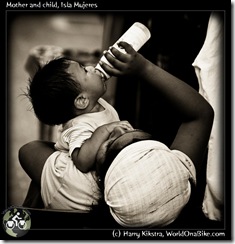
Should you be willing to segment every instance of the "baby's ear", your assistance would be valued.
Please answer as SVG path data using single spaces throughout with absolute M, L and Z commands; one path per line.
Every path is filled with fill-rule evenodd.
M 77 109 L 86 109 L 88 107 L 89 103 L 89 98 L 84 94 L 83 93 L 79 94 L 76 98 L 75 97 L 74 104 Z

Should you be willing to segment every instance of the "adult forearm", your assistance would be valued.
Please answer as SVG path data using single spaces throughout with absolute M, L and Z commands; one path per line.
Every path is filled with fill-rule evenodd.
M 171 105 L 185 120 L 189 120 L 196 119 L 209 113 L 211 108 L 205 99 L 193 88 L 183 81 L 174 76 L 147 60 L 143 61 L 146 62 L 143 69 L 140 74 L 143 79 L 153 86 L 156 90 L 156 94 L 160 94 L 162 98 L 166 99 L 167 103 Z

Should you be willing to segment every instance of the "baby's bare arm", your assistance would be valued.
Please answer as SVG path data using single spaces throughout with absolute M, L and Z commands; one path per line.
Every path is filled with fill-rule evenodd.
M 121 127 L 126 130 L 130 130 L 134 128 L 130 125 L 128 121 L 116 121 L 118 122 L 113 122 L 99 127 L 95 130 L 91 137 L 84 142 L 81 148 L 77 148 L 73 151 L 72 155 L 72 159 L 76 167 L 81 171 L 85 173 L 89 172 L 92 168 L 93 170 L 95 166 L 96 156 L 98 151 L 102 143 L 103 143 L 108 139 L 114 128 L 119 127 L 117 126 Z

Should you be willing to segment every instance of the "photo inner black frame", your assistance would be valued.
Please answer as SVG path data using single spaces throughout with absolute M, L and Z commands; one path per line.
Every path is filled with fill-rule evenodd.
M 158 33 L 139 51 L 153 62 L 161 62 L 164 67 L 183 80 L 190 80 L 190 84 L 196 89 L 198 89 L 197 79 L 191 65 L 194 59 L 202 47 L 206 33 L 207 24 L 211 10 L 170 10 L 166 11 L 156 10 L 114 11 L 108 10 L 108 13 L 113 15 L 122 16 L 123 20 L 123 29 L 126 29 L 131 23 L 137 19 L 141 22 L 146 23 L 151 20 L 153 30 L 155 27 Z M 42 233 L 50 231 L 49 239 L 69 239 L 62 233 L 68 233 L 72 239 L 86 239 L 93 240 L 104 239 L 113 240 L 113 230 L 117 228 L 122 230 L 121 226 L 116 226 L 108 216 L 75 214 L 71 213 L 51 211 L 44 211 L 29 208 L 33 224 L 30 232 L 23 238 L 28 239 L 44 239 Z M 150 102 L 144 94 L 151 94 L 151 90 L 148 86 L 144 86 L 139 83 L 135 84 L 133 80 L 128 83 L 128 86 L 124 80 L 117 88 L 116 106 L 121 118 L 126 118 L 136 126 L 147 130 L 157 138 L 169 145 L 174 135 L 178 124 L 177 117 L 172 110 L 169 114 L 166 120 L 160 120 L 152 114 L 151 107 L 146 111 L 146 105 Z M 221 93 L 221 98 L 223 101 L 224 116 L 223 133 L 221 146 L 227 145 L 223 152 L 224 162 L 230 162 L 230 126 L 230 115 L 227 110 L 231 101 L 230 96 L 230 83 L 229 52 L 231 35 L 229 26 L 230 16 L 229 11 L 222 10 L 217 10 L 222 13 L 224 19 L 225 35 L 224 49 L 225 59 L 225 78 L 224 89 Z M 172 225 L 171 229 L 185 230 L 187 228 L 194 230 L 223 231 L 229 235 L 231 234 L 231 197 L 229 192 L 231 184 L 230 172 L 231 164 L 226 164 L 224 175 L 224 184 L 226 203 L 224 211 L 225 217 L 222 224 L 212 223 L 201 218 L 201 223 L 193 223 L 192 226 L 185 226 L 182 221 L 186 220 L 189 215 L 185 214 L 176 226 Z M 7 125 L 9 122 L 11 100 L 9 100 L 9 88 L 11 76 L 10 63 L 15 61 L 8 57 L 12 50 L 8 50 L 10 46 L 11 22 L 20 15 L 32 14 L 32 10 L 22 11 L 23 10 L 11 11 L 9 9 L 5 11 L 6 17 L 6 81 L 7 91 L 6 95 L 7 107 Z M 11 187 L 9 183 L 9 172 L 11 165 L 7 159 L 4 170 L 6 178 L 4 182 L 5 190 L 5 201 L 3 205 L 3 210 L 14 204 L 10 198 Z M 6 159 L 11 151 L 11 141 L 9 141 L 9 136 L 13 136 L 9 126 L 7 126 L 6 144 L 7 146 L 6 155 Z M 44 15 L 51 14 L 47 11 L 37 11 L 33 14 Z M 169 130 L 167 125 L 167 121 L 174 121 L 175 125 Z M 152 125 L 157 123 L 161 130 L 150 129 Z M 201 184 L 205 184 L 205 174 L 201 174 Z M 163 106 L 158 106 L 160 110 L 166 110 L 167 104 Z M 138 102 L 141 97 L 144 104 L 142 108 Z M 200 192 L 196 201 L 202 198 L 204 193 Z M 107 14 L 107 10 L 104 11 L 100 10 L 98 14 Z M 101 219 L 106 219 L 111 222 L 104 223 Z M 174 40 L 175 45 L 169 45 Z M 132 93 L 132 100 L 128 95 Z M 79 237 L 77 236 L 76 231 L 79 231 Z M 180 73 L 179 70 L 188 71 Z M 161 38 L 166 35 L 166 40 Z M 142 236 L 143 239 L 150 237 Z M 156 104 L 160 104 L 160 99 Z M 10 116 L 10 120 L 15 119 Z M 165 137 L 167 131 L 168 137 Z M 198 201 L 196 205 L 198 210 Z M 195 211 L 195 215 L 199 212 Z M 140 232 L 143 230 L 135 230 Z

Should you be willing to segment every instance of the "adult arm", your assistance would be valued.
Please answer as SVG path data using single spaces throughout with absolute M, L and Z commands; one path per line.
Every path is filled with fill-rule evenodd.
M 181 151 L 188 155 L 194 163 L 196 168 L 197 168 L 203 159 L 207 146 L 213 122 L 214 112 L 210 105 L 197 91 L 183 81 L 172 75 L 151 62 L 145 58 L 139 53 L 134 50 L 130 45 L 124 42 L 120 42 L 120 45 L 125 49 L 126 54 L 120 52 L 112 46 L 111 51 L 113 53 L 114 57 L 107 52 L 104 54 L 113 67 L 111 67 L 105 64 L 101 63 L 101 65 L 108 74 L 115 76 L 127 75 L 132 76 L 137 76 L 146 82 L 152 85 L 157 94 L 161 95 L 178 113 L 182 120 L 182 122 L 174 139 L 170 147 L 172 149 L 176 149 Z

